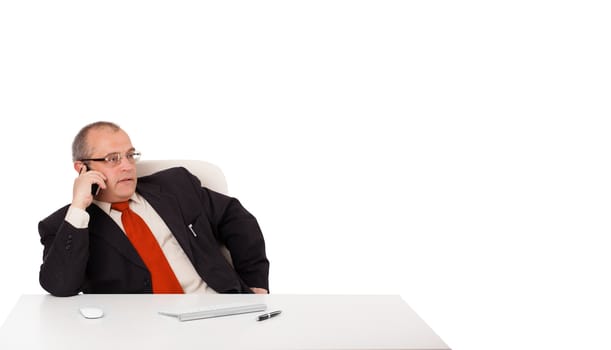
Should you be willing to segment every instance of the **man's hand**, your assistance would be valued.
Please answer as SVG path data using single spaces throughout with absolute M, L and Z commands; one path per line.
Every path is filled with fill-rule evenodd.
M 249 288 L 254 292 L 252 293 L 259 294 L 267 294 L 269 293 L 268 290 L 262 288 L 258 288 L 254 287 L 253 288 Z
M 73 187 L 73 193 L 72 206 L 82 209 L 86 209 L 92 202 L 94 197 L 91 192 L 91 186 L 94 184 L 98 184 L 102 190 L 106 188 L 105 180 L 106 180 L 105 175 L 97 171 L 87 171 L 84 164 L 79 172 L 79 176 L 75 179 Z

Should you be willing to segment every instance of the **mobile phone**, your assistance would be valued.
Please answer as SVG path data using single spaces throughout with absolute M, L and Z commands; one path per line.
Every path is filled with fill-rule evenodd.
M 99 186 L 100 185 L 94 183 L 93 185 L 92 183 L 91 189 L 91 193 L 93 197 L 94 195 L 94 197 L 98 194 Z
M 91 185 L 91 192 L 92 196 L 96 196 L 99 190 L 99 185 L 95 183 Z M 85 171 L 89 171 L 89 169 L 86 164 L 82 165 L 85 167 Z

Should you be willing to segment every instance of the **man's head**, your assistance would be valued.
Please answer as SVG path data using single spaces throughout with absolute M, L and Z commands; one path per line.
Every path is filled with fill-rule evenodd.
M 72 145 L 72 154 L 75 171 L 80 172 L 84 165 L 90 170 L 98 171 L 104 174 L 107 179 L 106 184 L 107 188 L 101 191 L 96 199 L 111 203 L 128 200 L 135 192 L 137 180 L 135 162 L 139 156 L 132 145 L 129 136 L 116 124 L 109 122 L 95 122 L 82 128 L 76 136 Z

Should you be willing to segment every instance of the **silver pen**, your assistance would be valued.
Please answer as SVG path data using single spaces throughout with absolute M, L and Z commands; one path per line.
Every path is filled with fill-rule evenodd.
M 194 237 L 197 237 L 197 235 L 193 228 L 193 226 L 194 225 L 190 224 L 188 226 L 189 229 L 192 233 Z
M 268 313 L 259 315 L 257 319 L 257 321 L 261 321 L 269 319 L 278 315 L 283 311 L 279 310 L 276 310 L 278 311 L 273 311 Z

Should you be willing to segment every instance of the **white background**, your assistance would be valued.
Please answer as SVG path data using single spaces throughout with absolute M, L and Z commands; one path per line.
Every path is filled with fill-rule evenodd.
M 611 327 L 609 217 L 611 207 L 610 108 L 611 85 L 610 10 L 602 1 L 510 1 L 492 6 L 489 1 L 382 1 L 222 2 L 218 4 L 176 1 L 5 1 L 0 4 L 0 65 L 1 167 L 0 322 L 4 321 L 21 293 L 44 293 L 37 283 L 42 251 L 37 232 L 37 222 L 70 201 L 74 173 L 70 158 L 71 139 L 83 124 L 106 119 L 122 125 L 146 159 L 197 158 L 217 163 L 226 173 L 231 192 L 258 218 L 267 239 L 272 293 L 366 293 L 399 294 L 453 349 L 608 348 Z

